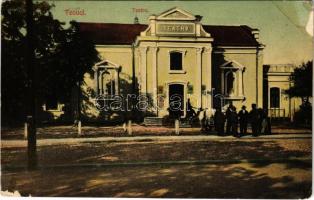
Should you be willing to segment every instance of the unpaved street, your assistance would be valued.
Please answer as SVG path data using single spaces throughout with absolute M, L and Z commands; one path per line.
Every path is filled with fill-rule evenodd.
M 104 197 L 173 197 L 182 198 L 187 197 L 196 198 L 200 197 L 205 198 L 304 198 L 309 196 L 311 192 L 311 147 L 311 138 L 281 139 L 265 140 L 258 138 L 254 139 L 225 139 L 209 141 L 143 141 L 111 142 L 92 142 L 64 145 L 51 145 L 38 147 L 38 157 L 39 169 L 31 172 L 25 171 L 26 155 L 26 148 L 20 147 L 2 148 L 2 190 L 19 191 L 22 195 L 43 196 L 81 196 Z

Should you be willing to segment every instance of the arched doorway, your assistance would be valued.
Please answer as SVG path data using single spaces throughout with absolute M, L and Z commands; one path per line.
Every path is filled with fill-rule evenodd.
M 169 101 L 169 116 L 174 117 L 179 117 L 184 116 L 185 103 L 184 102 L 184 85 L 182 84 L 170 84 L 169 87 L 169 97 L 168 95 Z

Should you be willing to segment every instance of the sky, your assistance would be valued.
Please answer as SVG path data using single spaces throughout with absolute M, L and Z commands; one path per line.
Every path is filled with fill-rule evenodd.
M 211 1 L 83 1 L 67 0 L 69 1 L 49 0 L 56 5 L 52 11 L 54 16 L 61 21 L 66 22 L 73 20 L 80 22 L 115 23 L 133 23 L 135 15 L 139 18 L 139 22 L 143 24 L 148 24 L 148 17 L 152 14 L 159 14 L 168 9 L 174 7 L 178 7 L 187 11 L 195 15 L 199 15 L 203 16 L 202 23 L 208 25 L 247 25 L 253 28 L 258 28 L 260 31 L 260 42 L 265 45 L 264 54 L 264 64 L 299 64 L 313 58 L 313 7 L 311 1 Z M 83 11 L 85 15 L 70 15 L 65 10 Z M 135 9 L 144 11 L 135 13 Z

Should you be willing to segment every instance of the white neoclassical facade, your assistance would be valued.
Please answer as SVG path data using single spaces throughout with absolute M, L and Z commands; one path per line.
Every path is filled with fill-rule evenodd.
M 143 116 L 163 117 L 169 114 L 169 108 L 179 105 L 181 118 L 186 116 L 186 108 L 188 100 L 195 109 L 201 108 L 205 110 L 207 115 L 211 115 L 212 108 L 224 107 L 231 101 L 238 109 L 243 105 L 249 107 L 254 103 L 262 108 L 263 102 L 263 46 L 259 41 L 259 31 L 245 25 L 233 26 L 206 25 L 202 23 L 202 17 L 175 7 L 156 15 L 151 15 L 145 25 L 137 22 L 133 24 L 101 23 L 80 23 L 80 31 L 93 41 L 102 60 L 93 67 L 94 74 L 85 74 L 83 90 L 86 97 L 83 101 L 82 111 L 85 116 L 94 119 L 102 119 L 103 113 L 97 107 L 96 96 L 111 96 L 118 95 L 123 98 L 129 95 L 142 103 L 138 107 L 146 107 Z M 129 106 L 130 102 L 126 101 L 123 107 Z

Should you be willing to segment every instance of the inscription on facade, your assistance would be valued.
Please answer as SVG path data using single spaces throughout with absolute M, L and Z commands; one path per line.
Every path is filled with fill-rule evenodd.
M 157 32 L 163 34 L 163 33 L 170 34 L 194 34 L 194 25 L 192 24 L 157 24 Z

